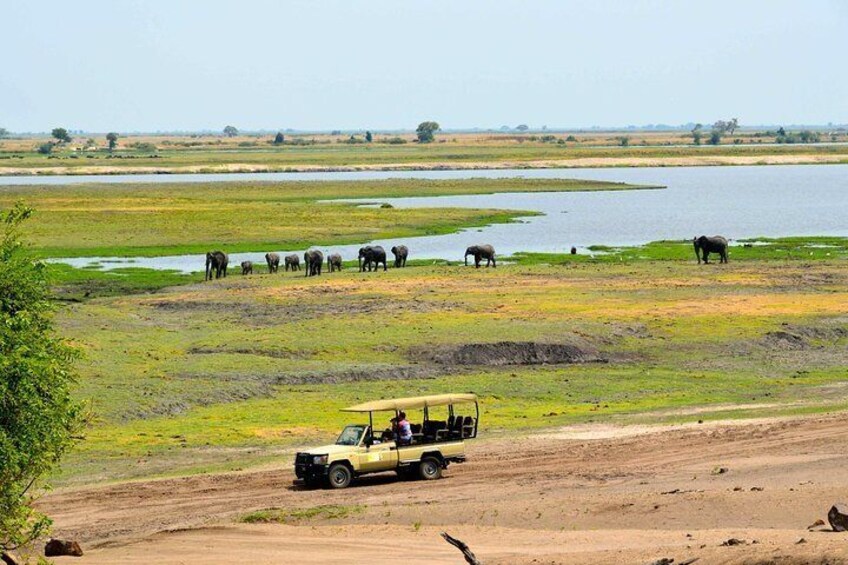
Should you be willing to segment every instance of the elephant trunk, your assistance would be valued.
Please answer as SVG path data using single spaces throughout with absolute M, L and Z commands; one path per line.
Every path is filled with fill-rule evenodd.
M 464 257 L 464 263 L 466 267 L 468 264 L 467 259 L 468 255 L 467 251 Z

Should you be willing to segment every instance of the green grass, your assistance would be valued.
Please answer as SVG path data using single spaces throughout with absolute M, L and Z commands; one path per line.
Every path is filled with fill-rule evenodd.
M 219 247 L 231 252 L 293 249 L 368 241 L 379 238 L 402 238 L 450 233 L 459 229 L 512 221 L 518 216 L 531 216 L 533 212 L 481 209 L 443 208 L 400 209 L 359 206 L 353 203 L 325 202 L 341 198 L 375 199 L 404 196 L 428 196 L 506 192 L 600 190 L 620 190 L 643 188 L 619 183 L 549 179 L 472 179 L 443 181 L 398 179 L 366 182 L 260 182 L 44 186 L 6 187 L 0 195 L 0 209 L 8 208 L 20 199 L 37 210 L 28 227 L 28 236 L 38 253 L 46 257 L 113 256 L 149 256 L 200 253 Z
M 367 508 L 363 505 L 319 505 L 314 507 L 295 509 L 273 508 L 248 513 L 240 518 L 239 522 L 252 524 L 257 523 L 294 523 L 316 519 L 325 520 L 340 520 L 363 512 Z
M 102 298 L 68 306 L 59 317 L 61 330 L 84 350 L 78 394 L 91 400 L 99 420 L 65 465 L 62 483 L 193 473 L 285 462 L 296 447 L 328 442 L 351 417 L 338 409 L 368 399 L 454 391 L 473 391 L 481 395 L 482 437 L 583 422 L 693 420 L 686 410 L 696 408 L 729 418 L 766 411 L 774 414 L 832 410 L 847 404 L 842 385 L 848 378 L 848 339 L 826 333 L 797 350 L 768 340 L 768 333 L 801 327 L 822 329 L 846 327 L 848 284 L 842 258 L 771 259 L 767 252 L 761 259 L 705 267 L 688 260 L 638 260 L 505 265 L 496 269 L 432 266 L 392 270 L 372 278 L 350 271 L 319 278 L 260 276 L 187 286 L 157 294 Z M 502 341 L 535 341 L 586 344 L 599 349 L 612 362 L 565 366 L 438 366 L 408 357 L 409 349 Z
M 105 271 L 93 268 L 78 269 L 62 263 L 48 263 L 47 267 L 53 290 L 54 297 L 59 300 L 70 301 L 77 301 L 108 296 L 118 296 L 141 293 L 152 292 L 166 287 L 186 284 L 203 278 L 203 274 L 186 274 L 175 271 L 127 267 Z
M 728 251 L 728 261 L 781 260 L 830 260 L 848 257 L 848 238 L 826 236 L 810 237 L 760 238 L 744 239 L 731 245 Z M 594 245 L 589 247 L 590 254 L 583 253 L 579 255 L 526 252 L 514 254 L 509 260 L 519 264 L 539 264 L 543 263 L 561 265 L 577 262 L 589 262 L 600 263 L 649 260 L 654 261 L 683 261 L 695 259 L 694 249 L 691 241 L 659 241 L 640 246 L 627 246 L 617 247 Z M 710 261 L 718 261 L 718 255 L 711 254 Z

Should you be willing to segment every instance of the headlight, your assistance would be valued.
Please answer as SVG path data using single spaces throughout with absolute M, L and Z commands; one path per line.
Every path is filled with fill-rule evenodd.
M 313 464 L 318 465 L 326 465 L 328 461 L 328 455 L 317 455 L 313 457 Z

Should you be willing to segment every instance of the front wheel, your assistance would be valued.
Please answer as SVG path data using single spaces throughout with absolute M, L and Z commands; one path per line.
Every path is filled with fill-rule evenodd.
M 327 478 L 328 485 L 332 488 L 337 489 L 342 489 L 348 487 L 352 480 L 352 472 L 347 466 L 341 463 L 336 463 L 330 467 Z
M 427 457 L 420 462 L 418 470 L 420 478 L 424 480 L 435 480 L 440 478 L 442 473 L 442 466 L 438 459 L 431 457 Z

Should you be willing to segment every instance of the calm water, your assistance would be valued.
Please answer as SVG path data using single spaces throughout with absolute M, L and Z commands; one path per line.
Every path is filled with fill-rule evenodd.
M 389 249 L 395 242 L 409 245 L 411 258 L 461 259 L 466 246 L 480 242 L 492 243 L 500 256 L 522 251 L 565 252 L 573 245 L 581 249 L 593 244 L 634 245 L 662 239 L 688 239 L 701 234 L 722 234 L 732 239 L 797 235 L 829 235 L 848 236 L 848 166 L 842 165 L 779 166 L 536 170 L 370 172 L 352 173 L 283 173 L 219 175 L 149 175 L 151 182 L 194 180 L 364 180 L 384 178 L 459 178 L 480 177 L 573 178 L 667 185 L 665 190 L 571 193 L 513 193 L 488 195 L 382 199 L 398 208 L 435 207 L 505 208 L 543 212 L 544 216 L 521 219 L 518 223 L 489 226 L 448 235 L 373 242 Z M 131 265 L 192 271 L 203 270 L 203 256 L 176 256 L 127 260 L 99 259 L 104 268 Z M 34 184 L 78 182 L 79 177 L 25 178 Z M 354 258 L 359 245 L 327 247 L 324 252 L 338 251 L 346 258 Z M 231 265 L 246 259 L 261 261 L 265 250 L 252 253 L 231 255 Z M 138 182 L 142 176 L 97 177 L 97 182 Z M 89 265 L 98 258 L 62 260 L 77 266 Z M 274 250 L 282 253 L 302 250 Z

